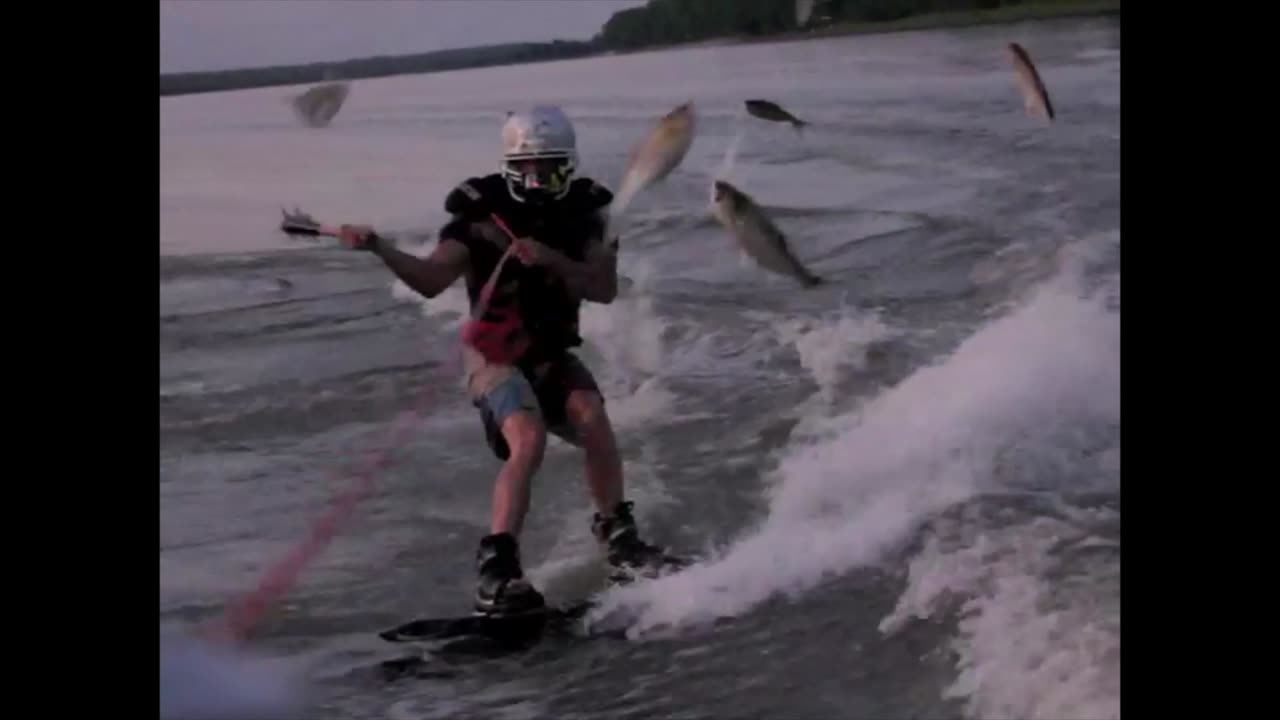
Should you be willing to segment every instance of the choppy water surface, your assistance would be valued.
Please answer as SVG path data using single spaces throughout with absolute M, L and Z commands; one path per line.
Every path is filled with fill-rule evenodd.
M 357 82 L 329 128 L 299 128 L 287 104 L 290 87 L 161 100 L 161 623 L 185 624 L 214 615 L 298 541 L 401 413 L 422 406 L 417 427 L 356 517 L 252 639 L 251 649 L 306 674 L 310 718 L 551 717 L 1116 717 L 1119 713 L 1120 438 L 1119 397 L 1119 27 L 1113 20 L 1068 22 L 690 50 Z M 608 594 L 603 613 L 631 620 L 632 638 L 551 644 L 517 657 L 440 666 L 428 676 L 386 682 L 376 665 L 404 650 L 378 640 L 376 630 L 420 614 L 452 614 L 468 608 L 475 541 L 486 531 L 495 464 L 453 373 L 454 330 L 465 301 L 459 288 L 423 304 L 368 256 L 288 242 L 274 232 L 281 205 L 298 205 L 325 220 L 371 222 L 418 242 L 443 222 L 443 196 L 456 181 L 496 169 L 503 112 L 535 102 L 560 102 L 577 122 L 585 172 L 615 185 L 631 144 L 659 114 L 692 98 L 701 130 L 683 167 L 619 218 L 628 288 L 615 304 L 587 309 L 585 357 L 604 385 L 624 454 L 630 494 L 648 534 L 708 559 L 681 576 Z M 580 456 L 552 440 L 523 538 L 527 567 L 554 598 L 573 594 L 594 557 Z M 800 257 L 831 283 L 806 292 L 741 260 L 708 214 L 708 184 L 741 132 L 729 178 L 773 213 Z M 1024 115 L 1002 47 L 1011 38 L 1028 47 L 1053 95 L 1059 122 L 1046 130 Z M 770 97 L 813 124 L 803 132 L 745 117 L 742 99 Z M 244 679 L 200 674 L 192 682 L 224 700 Z

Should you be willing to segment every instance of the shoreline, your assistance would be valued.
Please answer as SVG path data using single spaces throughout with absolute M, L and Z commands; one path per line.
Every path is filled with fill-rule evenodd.
M 346 82 L 402 75 L 421 75 L 483 68 L 535 64 L 557 61 L 628 55 L 675 50 L 773 43 L 790 43 L 850 36 L 1002 25 L 1026 22 L 1119 15 L 1121 0 L 1034 0 L 1020 5 L 926 13 L 895 20 L 871 22 L 862 21 L 837 23 L 807 30 L 799 30 L 760 36 L 732 36 L 630 49 L 605 50 L 575 57 L 552 57 L 506 63 L 490 63 L 436 70 L 344 77 Z M 255 83 L 216 89 L 161 93 L 160 98 L 265 88 L 311 85 L 316 83 L 304 82 Z M 240 72 L 264 70 L 268 68 L 247 68 L 220 72 Z M 335 65 L 354 61 L 358 58 L 329 63 Z M 184 74 L 172 72 L 169 76 Z
M 745 43 L 815 39 L 870 34 L 888 34 L 901 32 L 1003 25 L 1024 22 L 1120 15 L 1120 0 L 1041 0 L 1017 5 L 986 9 L 932 12 L 884 22 L 846 22 L 807 31 L 795 31 L 764 38 L 744 38 Z
M 905 32 L 1006 25 L 1026 22 L 1064 20 L 1120 15 L 1121 0 L 1034 0 L 1026 4 L 988 9 L 974 9 L 925 13 L 896 20 L 871 22 L 859 21 L 838 23 L 806 30 L 797 30 L 761 36 L 732 36 L 622 50 L 602 51 L 599 55 L 618 56 L 686 49 L 694 49 L 777 43 L 788 43 L 829 39 L 848 36 L 890 34 Z

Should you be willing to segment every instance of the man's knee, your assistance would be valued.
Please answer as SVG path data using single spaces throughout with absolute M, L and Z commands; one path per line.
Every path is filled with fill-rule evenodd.
M 530 452 L 539 448 L 538 434 L 542 436 L 541 444 L 545 445 L 545 427 L 537 399 L 526 378 L 517 371 L 492 388 L 475 403 L 480 408 L 487 441 L 497 458 L 504 461 L 512 457 L 516 446 L 513 442 L 518 442 L 523 459 L 527 459 Z
M 574 390 L 569 396 L 566 402 L 566 414 L 569 422 L 574 428 L 579 436 L 585 439 L 599 436 L 610 431 L 609 419 L 605 410 L 603 400 L 599 393 L 593 390 Z

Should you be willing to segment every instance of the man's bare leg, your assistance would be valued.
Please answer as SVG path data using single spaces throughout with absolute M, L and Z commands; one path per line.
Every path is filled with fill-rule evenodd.
M 593 534 L 607 546 L 608 561 L 615 569 L 615 577 L 619 580 L 636 573 L 644 574 L 672 562 L 662 549 L 642 541 L 628 502 L 624 502 L 624 487 L 621 461 L 612 428 L 599 393 L 593 390 L 579 389 L 571 392 L 566 402 L 566 415 L 585 454 L 585 472 L 590 492 L 597 511 L 592 526 Z
M 542 461 L 546 444 L 546 431 L 541 420 L 531 412 L 517 411 L 506 418 L 501 427 L 501 431 L 510 451 L 509 455 L 498 475 L 493 492 L 490 530 L 492 534 L 509 533 L 518 538 L 530 505 L 532 480 Z
M 501 418 L 498 427 L 506 452 L 496 445 L 494 452 L 505 459 L 494 486 L 491 508 L 490 534 L 481 539 L 476 558 L 478 577 L 475 610 L 485 613 L 518 613 L 544 606 L 544 598 L 525 578 L 521 564 L 518 538 L 530 505 L 532 479 L 541 464 L 546 442 L 546 429 L 531 389 L 523 376 L 514 375 L 484 398 L 490 417 Z
M 585 473 L 590 494 L 598 512 L 602 515 L 611 515 L 624 496 L 622 465 L 613 431 L 599 394 L 590 390 L 575 390 L 569 394 L 566 404 L 566 414 L 584 451 Z

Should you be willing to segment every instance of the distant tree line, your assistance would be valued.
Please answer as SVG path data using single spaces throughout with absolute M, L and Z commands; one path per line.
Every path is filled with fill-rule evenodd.
M 221 71 L 167 74 L 160 76 L 160 96 L 318 82 L 330 80 L 369 78 L 386 76 L 582 57 L 597 51 L 594 43 L 558 40 L 550 43 L 519 43 L 444 50 L 412 55 L 372 57 L 342 61 Z
M 169 95 L 378 77 L 583 57 L 607 51 L 621 51 L 722 38 L 764 36 L 846 22 L 877 22 L 897 20 L 920 14 L 985 9 L 1024 4 L 1024 0 L 814 0 L 812 12 L 802 28 L 797 19 L 796 0 L 649 0 L 645 5 L 614 13 L 591 42 L 563 41 L 507 44 L 455 49 L 400 56 L 382 56 L 343 61 L 222 71 L 160 75 L 160 95 Z
M 608 20 L 594 41 L 605 49 L 626 50 L 650 46 L 692 42 L 724 37 L 761 36 L 801 29 L 797 21 L 796 0 L 649 0 L 644 6 L 617 12 Z M 895 20 L 924 13 L 989 8 L 1021 4 L 1024 0 L 817 0 L 805 27 L 814 27 L 839 22 L 875 22 Z

